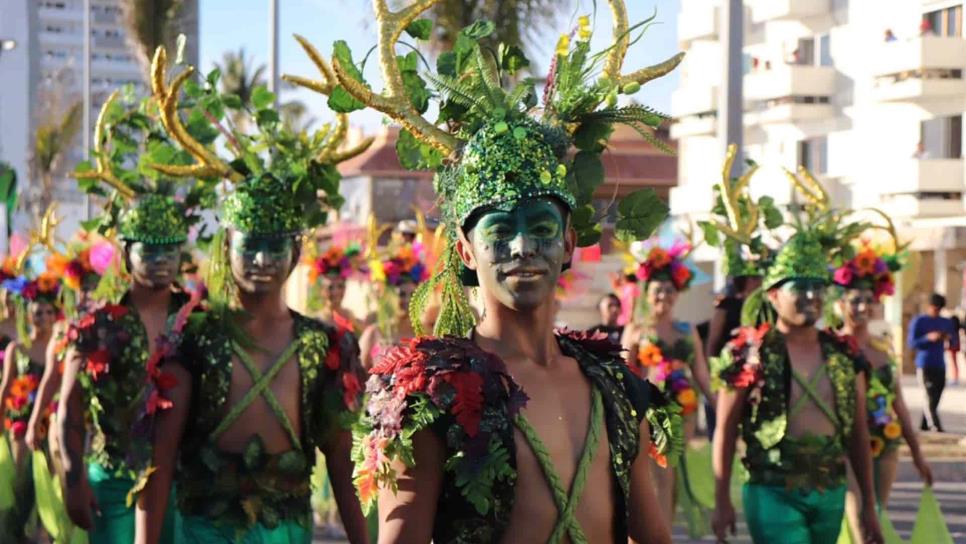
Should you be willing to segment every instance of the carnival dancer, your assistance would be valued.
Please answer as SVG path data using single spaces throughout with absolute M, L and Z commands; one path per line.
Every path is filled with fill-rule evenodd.
M 629 121 L 647 134 L 662 118 L 643 106 L 617 107 L 616 94 L 671 71 L 681 58 L 627 76 L 619 73 L 630 40 L 624 2 L 611 1 L 616 23 L 615 42 L 602 57 L 604 77 L 590 81 L 590 17 L 582 17 L 573 44 L 568 33 L 560 40 L 541 119 L 528 115 L 538 101 L 531 82 L 508 93 L 499 85 L 528 63 L 517 48 L 507 48 L 502 62 L 479 43 L 493 31 L 493 23 L 477 22 L 460 33 L 458 51 L 441 53 L 441 74 L 429 77 L 445 99 L 440 123 L 454 130 L 448 133 L 422 117 L 426 105 L 407 81 L 421 77 L 397 60 L 394 45 L 403 30 L 426 39 L 432 31 L 430 25 L 411 24 L 436 2 L 423 0 L 393 13 L 383 0 L 374 1 L 386 91 L 377 96 L 363 82 L 343 41 L 335 44 L 334 69 L 341 85 L 355 100 L 383 111 L 406 128 L 399 154 L 413 167 L 438 166 L 436 185 L 450 243 L 438 263 L 437 273 L 415 292 L 410 308 L 416 334 L 421 333 L 419 315 L 431 293 L 439 289 L 442 301 L 433 336 L 420 336 L 388 351 L 370 370 L 368 413 L 359 426 L 356 485 L 367 509 L 378 502 L 380 542 L 498 542 L 509 537 L 520 541 L 625 542 L 670 542 L 670 533 L 655 502 L 647 458 L 651 445 L 647 419 L 649 386 L 630 372 L 614 344 L 599 336 L 553 331 L 556 282 L 578 244 L 593 244 L 599 228 L 588 203 L 602 175 L 597 167 L 613 122 Z M 619 207 L 618 231 L 625 240 L 645 239 L 667 212 L 655 193 L 646 191 L 627 197 Z M 476 327 L 464 288 L 477 286 L 485 311 Z M 565 155 L 574 143 L 580 148 L 575 166 Z M 311 58 L 322 60 L 307 44 Z
M 375 323 L 370 324 L 363 332 L 360 338 L 360 349 L 362 365 L 368 371 L 386 350 L 403 339 L 412 338 L 414 334 L 408 311 L 411 299 L 419 284 L 428 279 L 428 273 L 419 245 L 405 242 L 390 249 L 390 254 L 383 260 L 377 259 L 370 262 L 370 282 L 375 288 L 374 294 L 377 306 Z
M 678 242 L 666 249 L 655 243 L 634 243 L 630 251 L 639 255 L 640 262 L 636 274 L 638 281 L 643 283 L 644 310 L 625 328 L 622 344 L 626 351 L 626 361 L 632 370 L 656 385 L 669 400 L 681 406 L 684 428 L 685 448 L 694 435 L 696 427 L 697 410 L 700 405 L 699 392 L 707 399 L 714 399 L 710 386 L 710 379 L 700 339 L 694 326 L 690 323 L 674 319 L 674 308 L 678 295 L 687 290 L 694 275 L 685 261 L 691 247 L 687 242 Z M 681 492 L 691 495 L 687 480 L 687 472 L 660 466 L 655 463 L 652 467 L 658 498 L 668 525 L 673 525 L 677 494 Z M 676 467 L 683 467 L 684 457 L 676 460 Z M 687 497 L 690 506 L 696 499 Z
M 309 300 L 317 299 L 320 306 L 321 319 L 354 334 L 361 334 L 361 324 L 342 307 L 348 280 L 355 276 L 361 276 L 363 262 L 361 248 L 356 243 L 346 245 L 332 245 L 319 255 L 307 261 L 310 289 Z
M 837 306 L 843 318 L 842 334 L 853 340 L 870 365 L 866 406 L 871 437 L 875 491 L 880 516 L 885 514 L 892 485 L 896 478 L 898 466 L 898 447 L 903 440 L 908 444 L 914 465 L 926 485 L 932 485 L 932 471 L 921 450 L 908 408 L 904 400 L 897 361 L 888 339 L 875 337 L 868 331 L 874 305 L 880 304 L 881 297 L 894 295 L 894 275 L 902 269 L 901 252 L 891 221 L 886 216 L 887 230 L 893 234 L 894 251 L 877 250 L 871 245 L 862 246 L 856 255 L 836 268 L 833 275 L 833 282 L 843 290 Z M 845 510 L 854 542 L 863 542 L 858 506 L 859 490 L 855 478 L 851 477 Z
M 134 542 L 136 510 L 143 508 L 140 496 L 149 478 L 170 476 L 175 465 L 159 465 L 152 460 L 152 438 L 157 429 L 156 415 L 167 410 L 185 411 L 184 402 L 173 402 L 171 391 L 179 378 L 173 371 L 161 370 L 161 363 L 170 356 L 180 322 L 178 317 L 193 310 L 201 296 L 185 293 L 177 284 L 182 251 L 191 225 L 199 220 L 196 214 L 175 200 L 173 193 L 178 187 L 171 179 L 154 168 L 140 167 L 138 157 L 149 156 L 158 161 L 163 157 L 175 164 L 183 164 L 188 157 L 174 151 L 163 137 L 158 123 L 159 107 L 149 99 L 136 102 L 132 92 L 111 94 L 101 110 L 95 135 L 94 165 L 83 163 L 74 174 L 86 190 L 99 195 L 112 191 L 98 229 L 116 232 L 121 244 L 121 255 L 130 279 L 126 289 L 117 286 L 115 299 L 99 301 L 70 325 L 57 416 L 60 427 L 65 485 L 64 495 L 70 519 L 89 532 L 91 543 L 117 544 Z M 200 182 L 181 189 L 186 202 L 199 202 L 212 187 Z M 177 518 L 172 514 L 165 518 L 163 542 L 177 542 Z M 111 141 L 128 143 L 124 151 L 108 148 Z M 94 433 L 89 451 L 85 451 L 89 422 Z
M 18 339 L 10 342 L 5 349 L 3 373 L 0 382 L 0 414 L 4 419 L 4 428 L 15 468 L 13 479 L 14 503 L 11 509 L 0 513 L 0 536 L 4 542 L 18 543 L 31 541 L 33 530 L 28 527 L 35 505 L 35 494 L 31 458 L 24 439 L 39 384 L 44 371 L 46 350 L 60 311 L 57 304 L 57 297 L 60 286 L 59 278 L 45 271 L 33 278 L 23 275 L 4 281 L 4 287 L 14 295 L 18 326 Z M 25 251 L 24 257 L 32 251 L 31 243 Z M 23 257 L 18 268 L 23 269 Z
M 840 246 L 865 229 L 863 223 L 842 224 L 846 212 L 830 209 L 828 193 L 805 171 L 805 182 L 788 173 L 805 198 L 807 218 L 797 217 L 791 226 L 795 232 L 778 253 L 763 282 L 764 289 L 746 300 L 745 317 L 775 316 L 773 320 L 763 319 L 759 326 L 742 329 L 713 362 L 713 375 L 720 387 L 713 458 L 714 463 L 716 508 L 712 526 L 721 541 L 735 529 L 735 511 L 730 498 L 731 470 L 739 428 L 746 447 L 743 462 L 751 475 L 743 490 L 743 509 L 754 542 L 834 543 L 842 526 L 846 486 L 846 456 L 855 472 L 862 494 L 862 525 L 868 542 L 883 542 L 875 509 L 866 409 L 867 361 L 844 337 L 814 327 L 823 313 L 823 298 L 830 279 L 827 264 Z M 754 305 L 767 303 L 773 313 L 755 311 Z
M 274 114 L 272 99 L 252 100 L 258 133 L 245 135 L 217 126 L 221 134 L 232 134 L 232 147 L 246 159 L 228 164 L 195 140 L 182 126 L 177 107 L 180 89 L 190 72 L 183 72 L 169 85 L 166 81 L 166 51 L 160 47 L 154 58 L 154 95 L 161 105 L 166 131 L 197 159 L 194 175 L 204 178 L 213 175 L 230 183 L 220 214 L 221 229 L 214 238 L 207 279 L 212 310 L 191 317 L 177 359 L 179 382 L 173 393 L 175 405 L 190 398 L 191 411 L 172 410 L 162 415 L 154 449 L 156 466 L 173 466 L 180 457 L 177 479 L 177 508 L 183 517 L 184 542 L 309 543 L 312 536 L 310 479 L 317 447 L 325 454 L 329 476 L 350 541 L 358 544 L 366 540 L 365 522 L 352 486 L 351 435 L 349 428 L 360 403 L 361 375 L 355 338 L 351 333 L 298 314 L 287 306 L 282 288 L 298 262 L 304 233 L 324 223 L 328 209 L 339 202 L 337 163 L 365 150 L 371 139 L 353 149 L 338 151 L 347 130 L 347 116 L 340 115 L 336 124 L 315 135 L 293 134 Z M 138 538 L 155 543 L 171 479 L 171 471 L 149 482 L 145 494 L 145 516 L 139 516 Z M 211 84 L 204 91 L 208 100 L 226 100 Z

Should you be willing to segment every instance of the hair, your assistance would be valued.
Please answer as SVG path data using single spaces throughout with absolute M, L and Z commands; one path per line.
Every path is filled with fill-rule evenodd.
M 609 300 L 615 302 L 621 308 L 621 303 L 620 299 L 616 294 L 612 293 L 608 293 L 599 298 L 597 305 L 599 307 L 602 302 Z
M 929 299 L 929 305 L 938 308 L 936 309 L 941 309 L 945 307 L 946 303 L 946 298 L 942 295 L 938 293 L 933 293 Z

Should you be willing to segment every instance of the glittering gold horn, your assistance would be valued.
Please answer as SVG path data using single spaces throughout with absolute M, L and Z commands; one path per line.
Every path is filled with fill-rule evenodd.
M 166 81 L 167 57 L 165 46 L 159 46 L 154 55 L 151 67 L 151 82 L 153 95 L 158 104 L 162 123 L 167 133 L 177 141 L 195 160 L 195 165 L 170 165 L 154 164 L 153 168 L 167 175 L 178 177 L 213 178 L 226 179 L 235 182 L 243 181 L 244 177 L 202 144 L 192 137 L 182 123 L 178 114 L 178 97 L 182 85 L 194 72 L 194 67 L 189 67 L 175 77 L 169 86 Z
M 883 211 L 877 208 L 866 208 L 866 210 L 870 211 L 880 216 L 884 220 L 886 224 L 885 226 L 877 225 L 873 225 L 872 228 L 884 230 L 889 234 L 893 241 L 894 247 L 894 251 L 898 253 L 906 249 L 912 242 L 907 242 L 903 244 L 900 243 L 898 234 L 893 221 L 889 215 Z
M 349 74 L 346 67 L 341 66 L 338 59 L 333 58 L 331 68 L 313 46 L 301 36 L 295 37 L 324 77 L 322 81 L 313 81 L 293 76 L 284 76 L 285 80 L 326 95 L 331 93 L 337 82 L 355 99 L 393 119 L 419 140 L 433 147 L 445 155 L 451 154 L 458 146 L 458 140 L 426 119 L 413 107 L 407 94 L 397 62 L 395 46 L 404 30 L 424 12 L 441 0 L 418 0 L 394 13 L 388 6 L 386 0 L 372 0 L 377 24 L 378 36 L 378 55 L 385 87 L 381 94 L 377 94 Z
M 737 147 L 732 143 L 727 150 L 725 162 L 722 171 L 722 181 L 718 186 L 721 194 L 728 221 L 727 225 L 717 221 L 711 221 L 719 230 L 728 236 L 744 244 L 750 244 L 752 236 L 756 230 L 759 218 L 759 207 L 749 199 L 746 203 L 747 215 L 741 213 L 739 199 L 748 188 L 752 177 L 758 169 L 758 165 L 753 165 L 740 177 L 732 184 L 730 175 L 737 153 Z
M 812 205 L 823 211 L 828 209 L 830 204 L 830 198 L 828 193 L 821 182 L 820 182 L 803 166 L 799 166 L 798 175 L 784 168 L 785 175 L 792 184 L 806 200 L 808 204 Z
M 87 172 L 72 174 L 78 180 L 93 179 L 100 180 L 116 191 L 119 195 L 128 200 L 133 200 L 136 196 L 134 190 L 118 178 L 114 173 L 111 167 L 111 161 L 105 148 L 107 142 L 110 138 L 110 134 L 106 127 L 107 113 L 121 91 L 115 90 L 108 98 L 103 105 L 99 113 L 95 129 L 94 139 L 95 169 Z
M 625 0 L 608 0 L 612 14 L 614 43 L 606 58 L 602 72 L 602 77 L 617 83 L 620 88 L 631 81 L 642 85 L 652 80 L 663 76 L 674 70 L 684 58 L 685 53 L 681 52 L 662 62 L 636 71 L 629 74 L 622 74 L 621 71 L 631 40 L 626 4 Z

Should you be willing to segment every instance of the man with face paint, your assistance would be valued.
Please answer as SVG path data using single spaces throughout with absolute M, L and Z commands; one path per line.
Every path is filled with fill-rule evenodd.
M 176 411 L 187 410 L 186 403 L 170 395 L 171 386 L 159 387 L 149 361 L 164 349 L 160 339 L 171 330 L 172 318 L 189 305 L 189 296 L 176 285 L 182 248 L 188 237 L 188 222 L 184 208 L 168 196 L 148 192 L 120 214 L 117 228 L 126 267 L 130 274 L 130 286 L 116 305 L 103 301 L 80 315 L 70 326 L 58 411 L 65 478 L 65 503 L 73 523 L 88 531 L 93 543 L 133 542 L 135 533 L 135 498 L 149 478 L 172 472 L 175 466 L 155 466 L 151 454 L 153 418 L 147 417 L 166 408 Z M 175 542 L 176 522 L 174 515 L 166 517 L 164 542 Z M 91 443 L 91 452 L 85 452 L 88 421 L 92 422 L 96 438 Z M 186 375 L 162 373 L 168 381 L 188 380 Z
M 809 544 L 835 542 L 842 525 L 846 485 L 846 456 L 855 472 L 862 495 L 862 525 L 867 542 L 882 542 L 875 506 L 865 402 L 867 363 L 862 353 L 840 336 L 814 328 L 822 313 L 823 296 L 829 279 L 822 247 L 810 231 L 796 233 L 779 252 L 764 281 L 768 302 L 777 314 L 776 323 L 743 329 L 714 362 L 715 375 L 722 388 L 718 398 L 717 423 L 713 453 L 717 503 L 712 525 L 719 540 L 725 540 L 729 530 L 734 534 L 735 512 L 730 499 L 731 470 L 739 428 L 747 449 L 743 460 L 751 479 L 743 488 L 743 505 L 751 537 L 755 543 L 783 542 Z

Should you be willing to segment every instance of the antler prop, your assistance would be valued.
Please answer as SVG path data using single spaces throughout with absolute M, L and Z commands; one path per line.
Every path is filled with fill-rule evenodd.
M 906 249 L 912 242 L 907 242 L 903 244 L 900 243 L 898 234 L 893 221 L 885 212 L 877 208 L 865 208 L 869 211 L 873 212 L 881 217 L 886 222 L 886 226 L 878 225 L 873 225 L 872 228 L 884 230 L 889 234 L 893 241 L 895 253 L 898 253 Z
M 105 148 L 105 144 L 110 138 L 110 134 L 106 129 L 107 113 L 119 94 L 120 90 L 115 90 L 104 103 L 99 113 L 94 134 L 95 170 L 81 173 L 74 173 L 75 179 L 98 179 L 112 188 L 125 199 L 132 200 L 137 196 L 134 190 L 118 178 L 113 172 L 108 154 Z
M 373 8 L 375 12 L 379 37 L 378 44 L 378 54 L 385 88 L 382 94 L 376 94 L 364 84 L 352 77 L 337 59 L 333 59 L 331 69 L 313 46 L 301 36 L 295 37 L 323 75 L 323 81 L 314 81 L 292 76 L 285 76 L 286 81 L 328 95 L 333 91 L 336 81 L 355 99 L 385 114 L 399 123 L 417 139 L 448 155 L 458 147 L 459 141 L 453 136 L 428 121 L 411 105 L 396 59 L 395 45 L 404 30 L 421 14 L 441 0 L 420 0 L 396 12 L 390 10 L 385 0 L 373 0 Z
M 634 82 L 642 85 L 649 81 L 663 76 L 671 72 L 678 66 L 685 56 L 683 52 L 677 54 L 665 61 L 636 71 L 632 73 L 622 75 L 621 71 L 631 40 L 625 0 L 608 0 L 612 14 L 614 43 L 606 58 L 602 72 L 602 76 L 616 83 L 621 87 L 627 83 Z
M 799 166 L 797 175 L 784 168 L 785 175 L 792 184 L 808 202 L 823 211 L 829 209 L 830 197 L 823 185 L 803 166 Z
M 751 238 L 757 227 L 759 216 L 759 208 L 749 198 L 746 204 L 748 215 L 742 215 L 739 202 L 742 192 L 746 190 L 752 177 L 758 169 L 757 165 L 751 166 L 746 173 L 741 176 L 732 184 L 730 174 L 737 155 L 737 147 L 732 143 L 727 149 L 726 158 L 722 172 L 722 180 L 719 186 L 728 220 L 728 226 L 717 221 L 711 221 L 718 229 L 730 237 L 744 244 L 751 244 Z
M 164 174 L 177 177 L 220 178 L 236 182 L 242 181 L 244 177 L 191 136 L 183 125 L 178 114 L 178 97 L 182 85 L 194 72 L 194 67 L 189 67 L 175 77 L 169 86 L 166 82 L 167 58 L 165 46 L 158 46 L 151 65 L 151 81 L 153 94 L 158 103 L 164 128 L 195 160 L 195 165 L 166 165 L 156 164 L 151 166 Z
M 336 119 L 335 125 L 325 125 L 322 129 L 326 142 L 322 147 L 315 160 L 323 164 L 336 164 L 356 156 L 367 150 L 373 142 L 374 138 L 370 136 L 365 138 L 356 145 L 351 148 L 341 151 L 338 149 L 345 139 L 348 131 L 348 115 L 343 113 L 338 113 Z
M 28 257 L 32 252 L 35 247 L 41 246 L 52 252 L 56 252 L 55 244 L 56 240 L 56 228 L 61 222 L 57 217 L 56 213 L 57 203 L 53 202 L 47 209 L 42 217 L 38 228 L 31 230 L 28 237 L 28 241 L 23 250 L 17 257 L 15 261 L 14 269 L 17 274 L 21 273 Z

